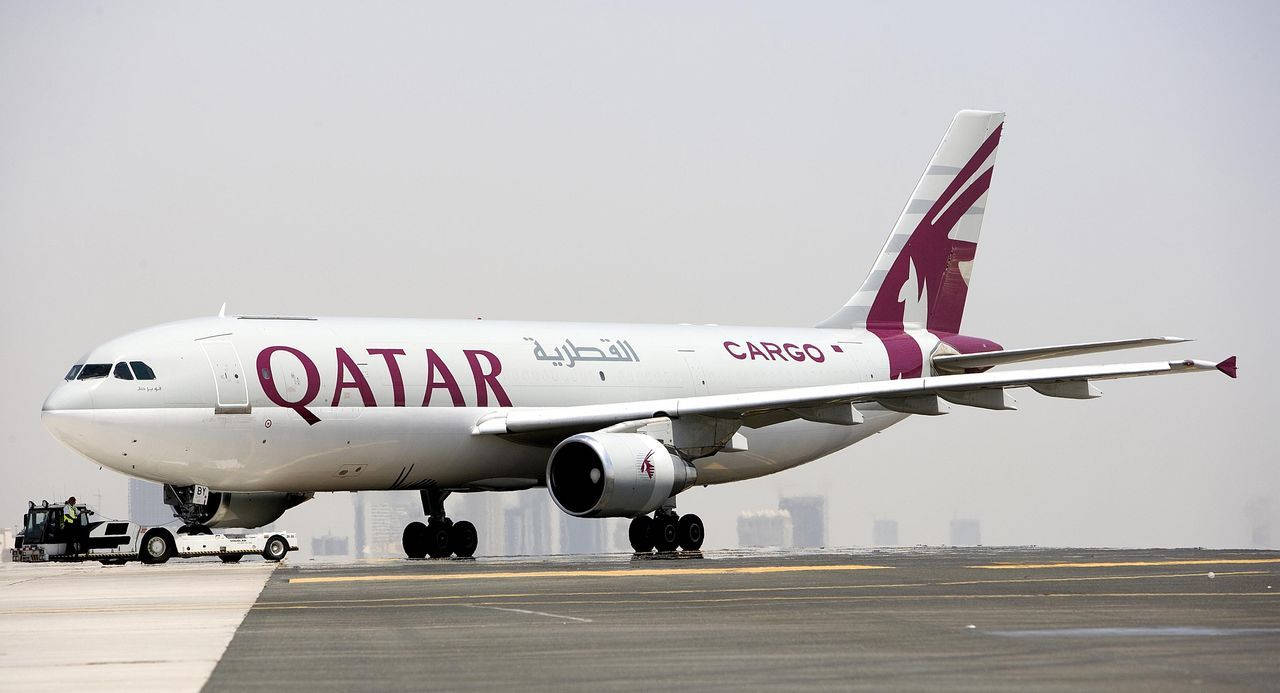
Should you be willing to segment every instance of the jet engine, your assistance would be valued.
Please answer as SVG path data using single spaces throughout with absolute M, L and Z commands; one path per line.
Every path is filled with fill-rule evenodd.
M 207 504 L 198 505 L 191 502 L 191 487 L 176 487 L 165 485 L 165 503 L 174 506 L 175 515 L 184 521 L 184 525 L 211 527 L 256 528 L 272 523 L 287 510 L 311 498 L 312 494 L 283 492 L 209 492 Z
M 558 506 L 568 514 L 579 517 L 634 517 L 656 510 L 669 498 L 694 484 L 697 470 L 678 457 L 673 457 L 662 443 L 647 435 L 635 433 L 583 433 L 565 439 L 553 450 L 548 461 L 546 477 L 551 496 Z

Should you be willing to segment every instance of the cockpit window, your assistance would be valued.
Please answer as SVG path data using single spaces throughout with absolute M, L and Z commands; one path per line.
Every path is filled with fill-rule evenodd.
M 78 374 L 78 379 L 83 380 L 103 378 L 110 374 L 112 368 L 112 364 L 85 364 Z
M 157 378 L 153 370 L 146 364 L 140 361 L 131 361 L 129 363 L 132 368 L 133 372 L 138 380 L 153 380 Z
M 125 362 L 119 362 L 114 366 L 113 374 L 115 378 L 125 380 L 133 380 L 134 378 L 133 374 L 130 370 L 128 364 Z
M 77 376 L 82 368 L 83 368 L 83 364 L 77 364 L 72 366 L 70 370 L 64 379 L 68 381 L 74 380 Z

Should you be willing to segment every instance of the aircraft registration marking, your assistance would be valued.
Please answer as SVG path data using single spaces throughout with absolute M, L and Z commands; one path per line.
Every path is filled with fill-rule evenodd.
M 1167 566 L 1196 565 L 1259 564 L 1280 563 L 1280 558 L 1264 558 L 1260 559 L 1195 559 L 1151 561 L 1088 562 L 1069 562 L 1034 564 L 1030 563 L 1018 564 L 1005 564 L 971 565 L 966 567 L 971 568 L 992 570 L 1015 569 L 1089 568 Z
M 760 566 L 682 569 L 625 569 L 513 571 L 392 575 L 329 576 L 290 578 L 289 584 L 304 584 L 352 582 L 477 580 L 494 579 L 580 577 L 634 577 L 745 574 L 767 574 L 797 572 L 877 570 L 893 569 L 893 566 L 850 564 L 833 565 L 779 566 Z

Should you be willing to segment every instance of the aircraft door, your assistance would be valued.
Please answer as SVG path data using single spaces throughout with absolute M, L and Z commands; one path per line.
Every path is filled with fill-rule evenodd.
M 249 413 L 250 409 L 246 379 L 237 351 L 230 341 L 202 341 L 201 344 L 211 366 L 217 394 L 217 403 L 214 413 Z

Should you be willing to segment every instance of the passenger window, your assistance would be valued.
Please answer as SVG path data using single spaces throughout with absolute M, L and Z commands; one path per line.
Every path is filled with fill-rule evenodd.
M 82 364 L 77 364 L 72 367 L 64 379 L 68 381 L 75 380 L 83 366 Z
M 138 380 L 152 380 L 156 379 L 154 371 L 146 364 L 140 361 L 129 362 L 135 375 Z
M 78 380 L 86 380 L 90 379 L 103 378 L 110 374 L 112 368 L 112 364 L 85 364 L 78 376 Z

